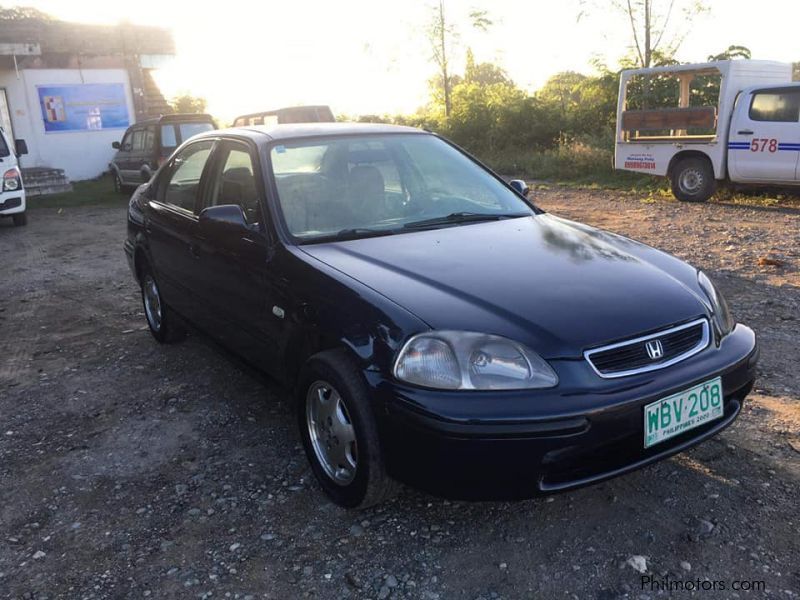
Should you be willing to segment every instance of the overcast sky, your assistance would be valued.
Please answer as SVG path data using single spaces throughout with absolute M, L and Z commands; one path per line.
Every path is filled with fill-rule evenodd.
M 168 96 L 184 90 L 208 98 L 210 112 L 226 120 L 239 113 L 294 104 L 328 104 L 339 114 L 413 112 L 427 98 L 427 81 L 435 72 L 424 30 L 431 11 L 431 2 L 376 0 L 191 1 L 139 0 L 135 2 L 83 0 L 31 0 L 15 4 L 33 6 L 62 19 L 98 23 L 116 23 L 122 20 L 171 28 L 176 39 L 178 56 L 158 79 Z M 612 66 L 630 49 L 628 22 L 599 0 L 587 16 L 577 19 L 582 6 L 579 0 L 447 0 L 447 8 L 461 34 L 454 58 L 458 72 L 463 64 L 464 49 L 471 46 L 478 60 L 498 62 L 520 86 L 533 91 L 552 74 L 565 69 L 590 73 L 592 58 L 600 58 Z M 712 11 L 689 26 L 678 13 L 675 24 L 690 32 L 677 56 L 684 61 L 702 61 L 732 44 L 748 45 L 756 59 L 800 60 L 800 46 L 797 42 L 800 25 L 800 0 L 762 0 L 756 3 L 739 0 L 707 0 Z M 485 8 L 496 24 L 485 34 L 469 28 L 467 15 L 472 8 Z

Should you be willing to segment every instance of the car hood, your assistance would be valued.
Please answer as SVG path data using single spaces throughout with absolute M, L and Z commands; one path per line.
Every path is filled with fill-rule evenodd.
M 527 345 L 546 358 L 577 357 L 587 348 L 651 331 L 708 314 L 696 283 L 696 270 L 677 259 L 633 240 L 543 213 L 536 216 L 481 223 L 367 239 L 301 246 L 304 252 L 368 286 L 416 315 L 432 328 L 477 331 L 504 335 Z

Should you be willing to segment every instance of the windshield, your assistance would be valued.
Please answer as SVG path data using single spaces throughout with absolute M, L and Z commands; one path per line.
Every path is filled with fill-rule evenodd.
M 533 215 L 533 209 L 493 176 L 456 149 L 433 135 L 415 134 L 390 134 L 386 135 L 350 136 L 320 140 L 291 142 L 274 146 L 271 150 L 271 163 L 278 191 L 280 207 L 290 233 L 303 242 L 385 235 L 423 228 L 437 228 L 479 221 Z
M 0 157 L 5 157 L 10 156 L 10 151 L 6 143 L 4 135 L 0 131 Z

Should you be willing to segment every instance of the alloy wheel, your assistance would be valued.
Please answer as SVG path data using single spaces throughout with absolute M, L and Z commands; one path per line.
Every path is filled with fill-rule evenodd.
M 338 485 L 345 486 L 352 482 L 356 474 L 358 457 L 355 431 L 344 400 L 337 390 L 327 381 L 316 381 L 309 388 L 306 398 L 306 422 L 309 436 L 316 458 L 328 477 Z
M 162 306 L 159 291 L 156 283 L 153 277 L 149 274 L 145 276 L 142 286 L 145 312 L 150 327 L 156 332 L 160 331 L 162 324 Z

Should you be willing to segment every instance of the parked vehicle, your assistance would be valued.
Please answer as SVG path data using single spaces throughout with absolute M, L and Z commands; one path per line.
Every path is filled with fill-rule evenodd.
M 150 180 L 153 174 L 169 155 L 182 143 L 194 135 L 216 129 L 213 118 L 206 114 L 172 114 L 139 122 L 127 129 L 121 142 L 113 142 L 112 147 L 117 151 L 109 166 L 114 183 L 115 190 L 119 192 L 128 190 Z
M 721 294 L 705 274 L 671 256 L 640 243 L 545 213 L 525 198 L 524 182 L 507 183 L 455 146 L 434 134 L 407 127 L 341 123 L 224 130 L 201 134 L 183 145 L 130 202 L 125 252 L 141 290 L 148 327 L 159 343 L 179 339 L 188 321 L 294 390 L 299 430 L 308 459 L 321 486 L 333 501 L 349 508 L 377 503 L 391 492 L 395 478 L 443 495 L 466 498 L 518 498 L 575 488 L 620 475 L 689 448 L 728 427 L 738 415 L 755 379 L 757 351 L 753 330 L 735 322 Z
M 283 108 L 269 111 L 247 114 L 236 117 L 232 126 L 236 127 L 260 125 L 269 125 L 299 123 L 330 122 L 335 122 L 335 118 L 330 108 L 324 105 L 317 106 L 300 106 Z
M 674 197 L 686 201 L 706 201 L 714 193 L 717 181 L 729 181 L 742 184 L 763 184 L 800 185 L 800 83 L 792 83 L 792 64 L 752 60 L 735 60 L 622 71 L 617 116 L 615 167 L 619 169 L 669 177 Z M 678 107 L 652 106 L 656 96 L 676 102 Z
M 24 140 L 11 140 L 4 130 L 0 127 L 0 168 L 3 174 L 2 185 L 0 189 L 0 217 L 11 217 L 15 226 L 23 226 L 27 224 L 26 201 L 26 194 L 23 184 L 22 174 L 19 166 L 18 157 L 28 153 L 27 146 Z

